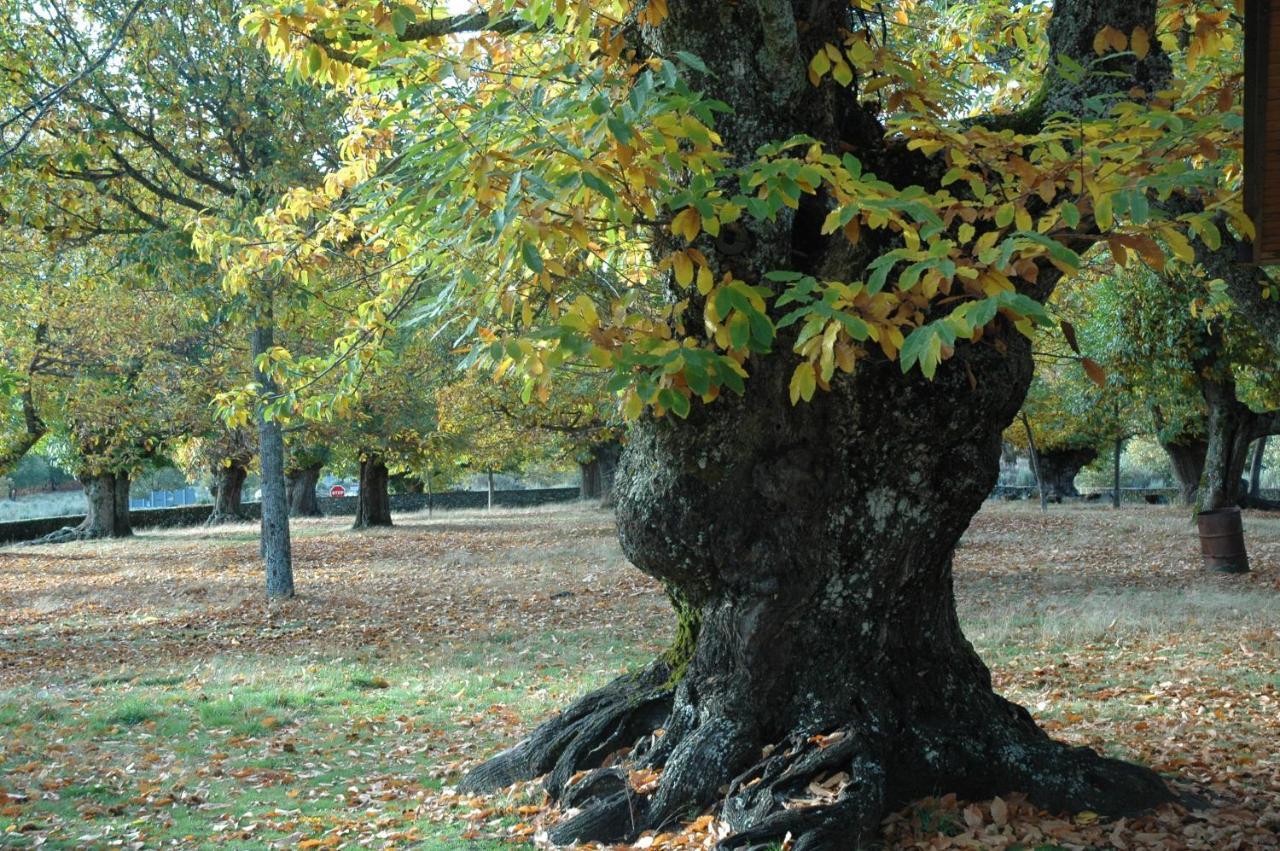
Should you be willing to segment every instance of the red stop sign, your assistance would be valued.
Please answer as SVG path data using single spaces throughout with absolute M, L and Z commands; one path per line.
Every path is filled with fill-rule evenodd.
M 340 497 L 344 497 L 346 492 L 344 487 L 341 485 L 333 485 L 330 490 L 329 495 L 335 498 Z

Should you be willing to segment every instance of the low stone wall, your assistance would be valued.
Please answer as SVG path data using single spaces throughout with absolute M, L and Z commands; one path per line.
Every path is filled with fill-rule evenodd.
M 420 494 L 396 494 L 391 496 L 392 511 L 408 512 L 425 510 L 429 504 L 437 510 L 451 510 L 487 508 L 488 498 L 486 491 L 452 491 L 432 495 Z M 207 520 L 212 510 L 211 503 L 181 507 L 132 510 L 129 516 L 134 530 L 198 526 Z M 0 523 L 0 544 L 33 540 L 67 526 L 77 526 L 84 518 L 84 514 Z M 580 489 L 572 487 L 495 491 L 494 506 L 509 508 L 522 508 L 577 500 Z M 324 514 L 335 516 L 355 516 L 357 496 L 338 498 L 321 497 L 318 501 Z M 250 502 L 241 507 L 247 519 L 257 519 L 260 515 L 260 503 Z

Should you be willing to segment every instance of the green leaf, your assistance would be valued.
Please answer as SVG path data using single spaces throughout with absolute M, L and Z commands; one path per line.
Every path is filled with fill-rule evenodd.
M 541 256 L 538 247 L 532 243 L 526 242 L 521 245 L 521 251 L 522 257 L 526 266 L 536 273 L 542 273 L 545 267 Z

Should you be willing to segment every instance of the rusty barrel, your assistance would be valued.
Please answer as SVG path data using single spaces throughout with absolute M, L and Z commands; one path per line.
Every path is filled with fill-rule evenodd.
M 1199 512 L 1197 519 L 1203 561 L 1206 568 L 1225 573 L 1243 573 L 1249 571 L 1248 557 L 1245 544 L 1240 508 L 1235 507 Z

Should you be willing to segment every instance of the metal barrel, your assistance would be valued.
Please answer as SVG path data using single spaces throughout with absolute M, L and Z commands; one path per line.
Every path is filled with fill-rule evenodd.
M 1231 507 L 1197 513 L 1197 523 L 1204 566 L 1212 570 L 1225 573 L 1244 573 L 1250 570 L 1244 536 L 1240 508 Z

